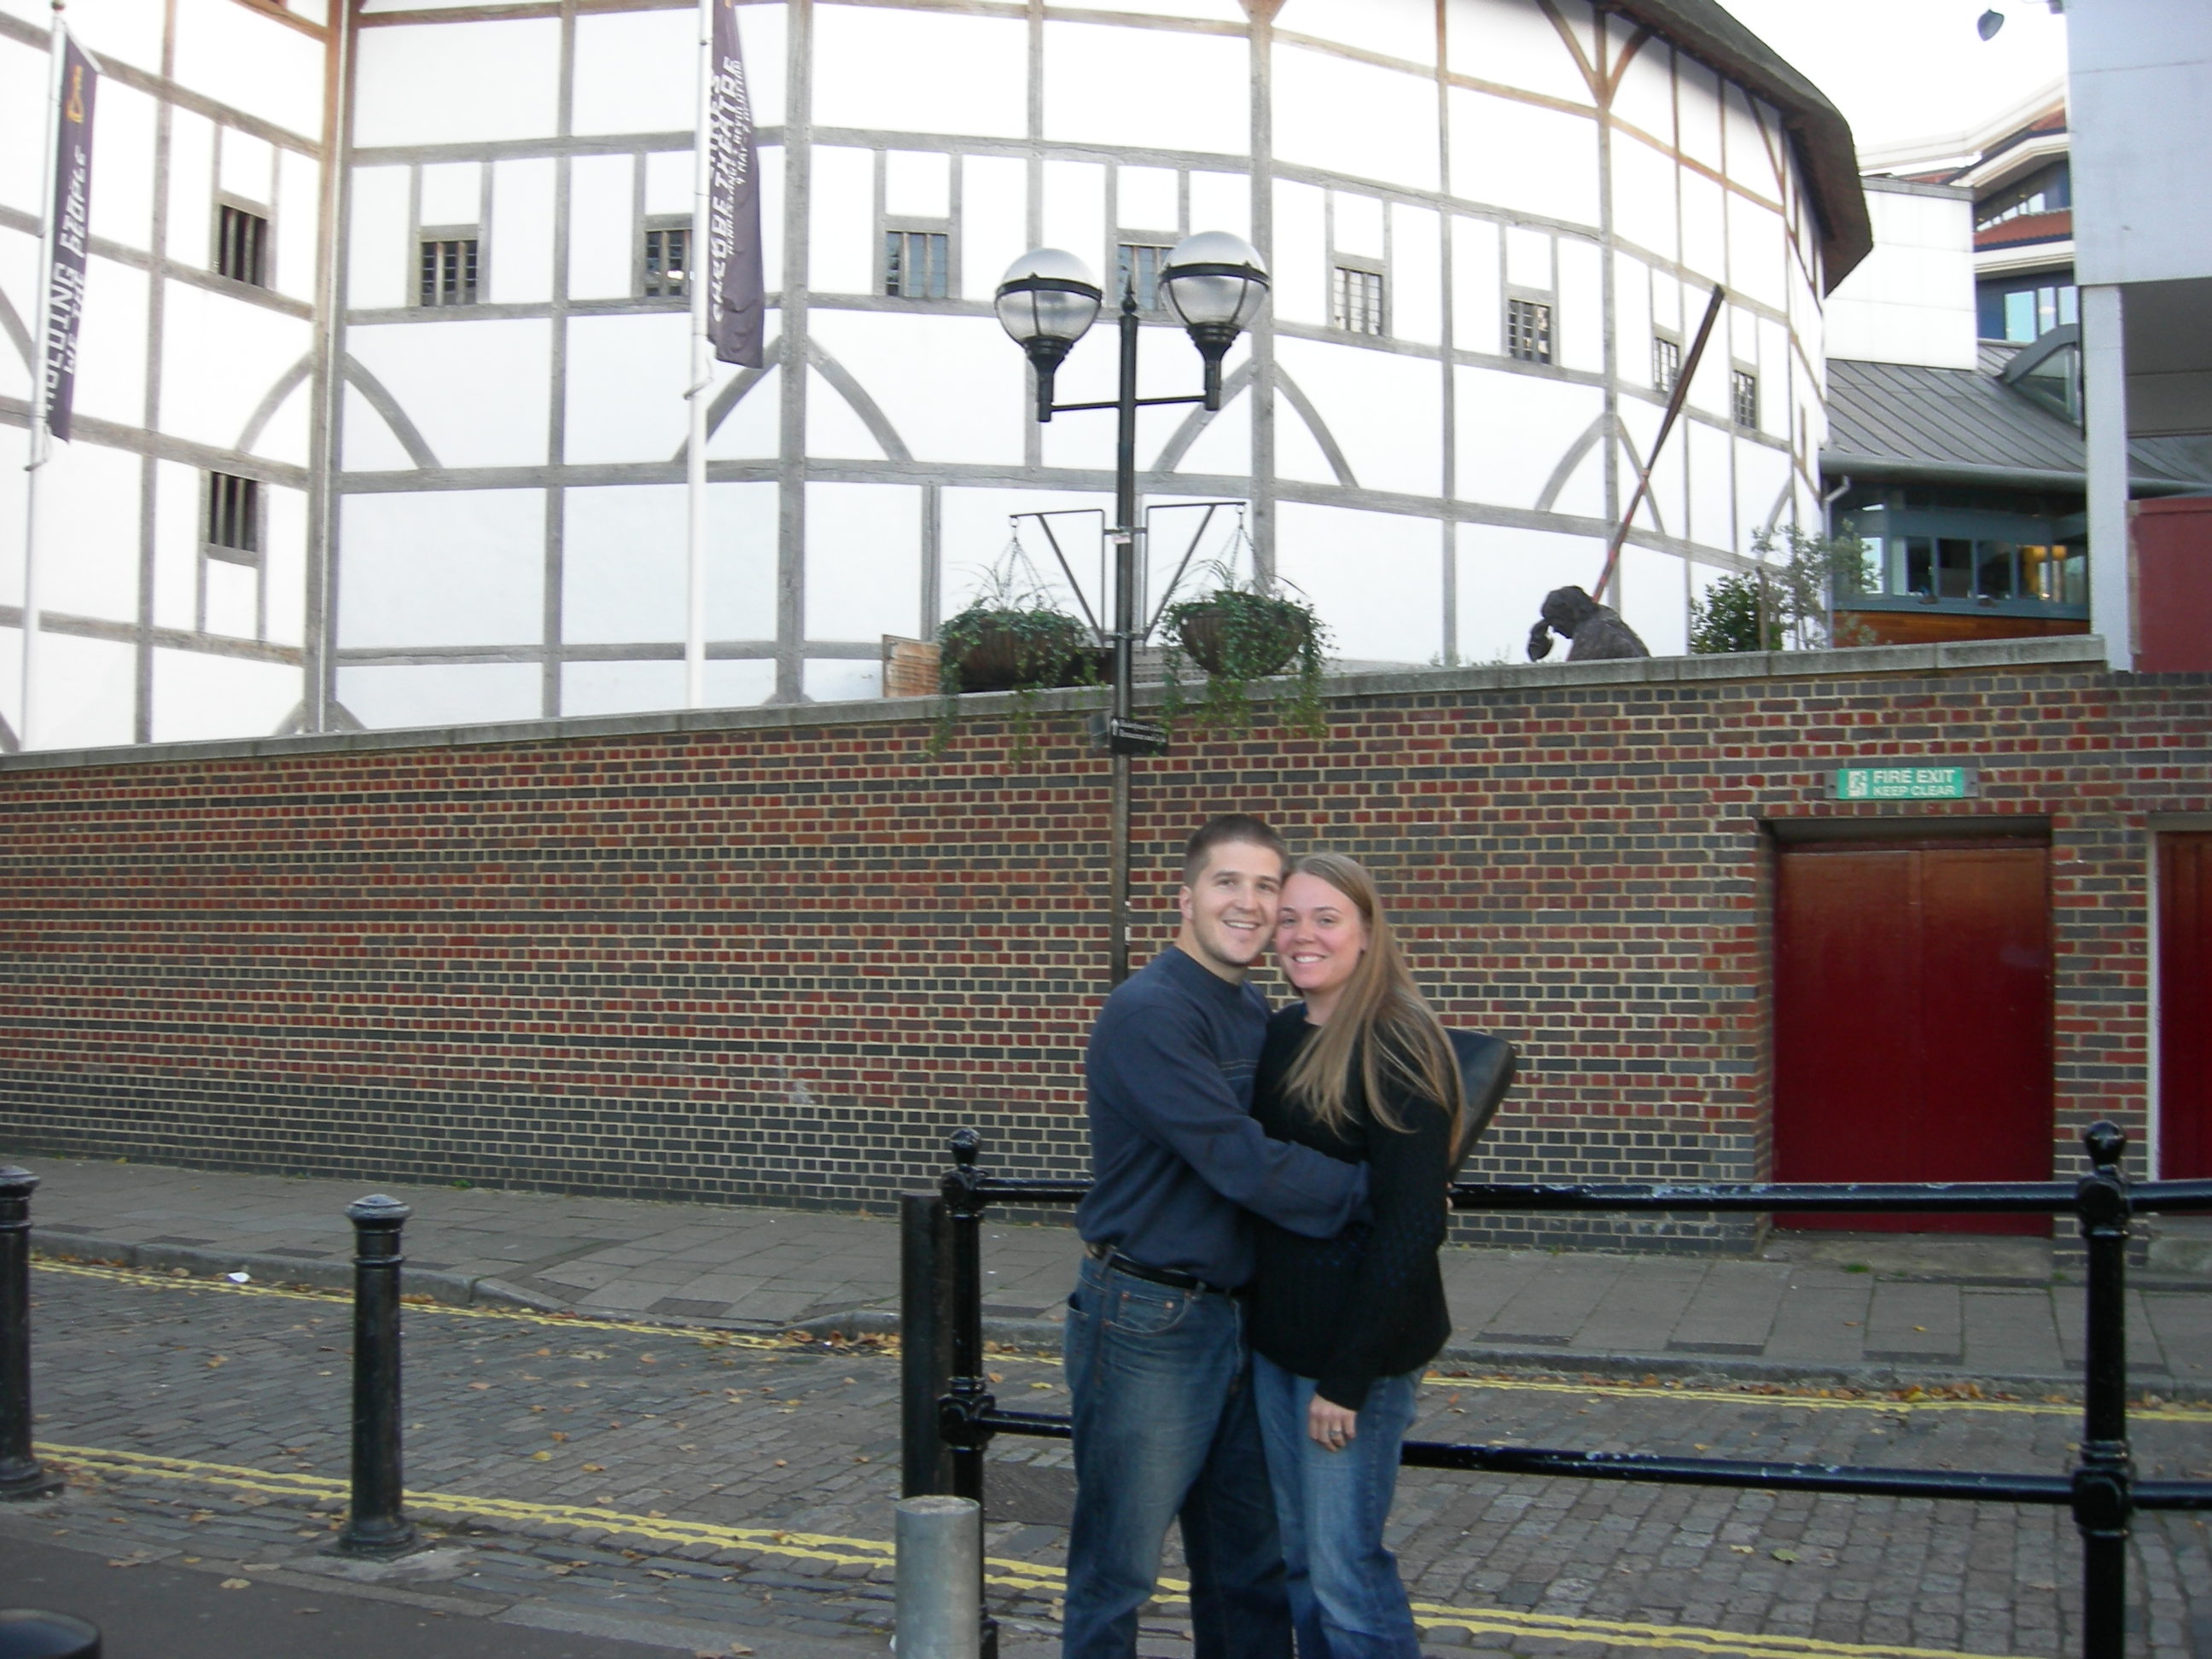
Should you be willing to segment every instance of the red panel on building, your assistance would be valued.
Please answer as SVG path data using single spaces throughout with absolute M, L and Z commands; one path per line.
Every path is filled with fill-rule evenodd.
M 2158 1174 L 2167 1180 L 2212 1178 L 2212 835 L 2191 834 L 2159 836 L 2157 944 L 2159 979 L 2158 1038 Z
M 2179 497 L 2136 501 L 2131 506 L 2136 633 L 2135 666 L 2139 672 L 2212 672 L 2212 497 Z
M 2050 1179 L 2053 1142 L 2050 927 L 2045 847 L 2021 844 L 1818 844 L 1784 848 L 1778 869 L 1775 955 L 1776 1091 L 1774 1123 L 1777 1179 L 1800 1182 Z M 2046 1232 L 2043 1217 L 1837 1216 L 1777 1218 L 1788 1224 L 1882 1231 Z

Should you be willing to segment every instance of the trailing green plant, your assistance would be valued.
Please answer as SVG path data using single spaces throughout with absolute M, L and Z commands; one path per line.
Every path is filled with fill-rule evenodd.
M 1755 533 L 1752 544 L 1761 562 L 1752 570 L 1719 577 L 1691 607 L 1690 650 L 1694 653 L 1843 647 L 1871 642 L 1870 631 L 1854 619 L 1838 616 L 1837 600 L 1866 591 L 1868 548 L 1856 536 L 1820 536 L 1792 526 Z
M 1165 682 L 1164 717 L 1172 725 L 1188 714 L 1200 726 L 1237 736 L 1249 730 L 1251 721 L 1250 686 L 1289 669 L 1291 687 L 1275 703 L 1281 724 L 1310 738 L 1321 738 L 1328 731 L 1321 685 L 1328 633 L 1310 603 L 1288 582 L 1240 581 L 1225 562 L 1217 561 L 1206 569 L 1217 583 L 1211 592 L 1170 605 L 1161 616 Z M 1204 674 L 1204 691 L 1194 701 L 1185 689 L 1183 670 L 1196 665 Z
M 1015 702 L 1009 720 L 1011 762 L 1026 760 L 1034 754 L 1039 690 L 1097 682 L 1091 631 L 1085 623 L 1057 609 L 1017 547 L 988 572 L 975 599 L 939 628 L 940 710 L 927 749 L 933 758 L 943 757 L 957 720 L 957 697 L 969 690 L 1011 690 Z M 983 684 L 970 684 L 963 663 L 981 668 Z

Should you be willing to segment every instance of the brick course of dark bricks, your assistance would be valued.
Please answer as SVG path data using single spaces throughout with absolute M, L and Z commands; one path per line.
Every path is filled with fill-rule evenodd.
M 220 1167 L 793 1206 L 884 1206 L 933 1172 L 951 1128 L 976 1124 L 995 1168 L 1082 1174 L 1081 1046 L 1105 984 L 1108 769 L 1079 738 L 1083 693 L 1046 697 L 1028 754 L 1001 698 L 961 719 L 941 759 L 927 753 L 933 705 L 921 702 L 11 757 L 0 763 L 2 1137 L 19 1150 Z M 2057 1171 L 2075 1170 L 2078 1128 L 2108 1115 L 2142 1145 L 2149 1041 L 2147 904 L 2151 834 L 2161 817 L 2212 812 L 2212 677 L 2116 675 L 2057 641 L 2050 651 L 1949 647 L 1431 673 L 1339 682 L 1321 742 L 1259 723 L 1241 738 L 1185 733 L 1170 755 L 1133 763 L 1139 956 L 1170 937 L 1180 839 L 1211 811 L 1259 809 L 1300 847 L 1349 850 L 1379 872 L 1419 976 L 1450 1023 L 1498 1031 L 1522 1046 L 1524 1079 L 1468 1170 L 1473 1179 L 1741 1180 L 1769 1172 L 1769 903 L 1778 822 L 1873 818 L 1903 834 L 1932 820 L 2004 820 L 2051 837 Z M 1468 1240 L 1740 1249 L 1749 1220 L 1462 1218 Z M 1833 768 L 1911 763 L 1978 768 L 1978 799 L 1882 804 L 1830 799 Z

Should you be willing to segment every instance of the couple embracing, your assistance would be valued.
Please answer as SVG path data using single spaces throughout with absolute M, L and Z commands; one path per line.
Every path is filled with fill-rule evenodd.
M 1448 1219 L 1442 1201 L 1464 1102 L 1451 1046 L 1403 963 L 1367 872 L 1349 858 L 1324 853 L 1294 860 L 1266 823 L 1242 814 L 1214 817 L 1191 836 L 1186 852 L 1177 939 L 1110 995 L 1091 1037 L 1086 1062 L 1094 1182 L 1077 1216 L 1087 1251 L 1065 1325 L 1079 1486 L 1069 1548 L 1063 1659 L 1131 1659 L 1170 1522 L 1181 1521 L 1198 1659 L 1287 1659 L 1295 1637 L 1300 1659 L 1419 1659 L 1411 1609 L 1382 1534 L 1421 1372 L 1449 1334 L 1437 1256 Z M 1301 1000 L 1271 1015 L 1245 971 L 1269 947 Z

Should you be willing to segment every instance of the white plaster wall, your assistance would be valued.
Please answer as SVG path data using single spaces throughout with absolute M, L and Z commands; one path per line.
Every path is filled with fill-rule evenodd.
M 80 442 L 55 446 L 56 459 L 42 487 L 41 517 L 51 529 L 40 563 L 42 606 L 49 611 L 120 622 L 135 621 L 138 591 L 137 555 L 141 466 L 137 457 L 126 452 Z M 7 540 L 19 542 L 24 525 L 20 513 L 3 533 Z M 9 601 L 21 602 L 20 574 L 17 586 L 6 596 Z M 54 741 L 49 733 L 40 734 L 42 747 Z
M 680 484 L 571 488 L 562 492 L 562 628 L 566 640 L 579 644 L 678 642 L 686 636 L 686 493 Z M 775 627 L 776 503 L 773 483 L 710 483 L 707 492 L 706 631 L 711 639 L 773 639 Z M 672 704 L 681 702 L 680 679 Z
M 550 390 L 550 324 L 541 319 L 459 320 L 352 326 L 346 335 L 350 353 L 374 374 L 409 416 L 441 464 L 447 466 L 531 465 L 544 463 Z
M 111 76 L 101 82 L 96 95 L 90 226 L 93 235 L 140 250 L 150 249 L 155 177 L 153 165 L 157 104 L 151 97 Z
M 696 9 L 582 15 L 576 19 L 571 130 L 580 134 L 689 132 L 696 128 L 697 97 L 698 25 Z M 747 58 L 749 86 L 757 67 Z M 739 10 L 742 46 L 744 15 L 750 8 Z
M 1604 544 L 1596 538 L 1509 526 L 1471 524 L 1458 526 L 1458 654 L 1463 663 L 1523 663 L 1528 629 L 1540 613 L 1542 597 L 1559 586 L 1593 584 L 1604 559 Z
M 42 211 L 44 185 L 41 178 L 46 137 L 44 116 L 49 79 L 49 64 L 46 52 L 7 37 L 0 37 L 0 204 L 35 216 Z M 95 146 L 103 141 L 96 127 Z M 96 147 L 95 167 L 100 162 Z
M 271 735 L 298 709 L 304 690 L 301 672 L 297 666 L 194 652 L 157 648 L 153 654 L 152 742 L 168 743 Z
M 1189 203 L 1189 228 L 1193 232 L 1208 229 L 1223 229 L 1249 239 L 1251 230 L 1252 184 L 1247 175 L 1193 169 L 1187 176 Z
M 338 703 L 364 726 L 374 729 L 402 729 L 532 719 L 540 715 L 542 702 L 542 671 L 534 664 L 439 664 L 414 665 L 340 665 L 335 677 Z
M 1121 164 L 1113 170 L 1113 182 L 1115 222 L 1124 230 L 1178 233 L 1181 223 L 1179 173 L 1172 168 Z
M 164 0 L 102 0 L 102 3 L 76 7 L 66 15 L 73 37 L 101 63 L 119 62 L 158 75 L 162 68 Z M 13 0 L 7 9 L 44 30 L 51 22 L 51 7 L 42 0 Z
M 1273 55 L 1274 151 L 1278 160 L 1425 190 L 1437 188 L 1437 88 L 1433 78 L 1286 45 L 1278 45 Z
M 1279 179 L 1274 184 L 1274 252 L 1270 303 L 1273 316 L 1279 321 L 1322 326 L 1329 321 L 1329 302 L 1326 207 L 1325 192 L 1312 185 Z
M 841 702 L 874 699 L 881 695 L 881 669 L 879 660 L 857 660 L 841 659 L 809 659 L 803 663 L 802 686 L 808 698 L 818 702 Z
M 1457 387 L 1457 479 L 1461 498 L 1531 508 L 1559 462 L 1602 410 L 1599 389 L 1535 374 L 1462 366 L 1455 370 Z
M 1449 92 L 1451 193 L 1463 199 L 1491 204 L 1522 214 L 1594 226 L 1598 221 L 1596 126 L 1594 119 L 1578 114 L 1455 86 Z
M 264 628 L 261 637 L 276 643 L 299 646 L 304 642 L 305 625 L 307 497 L 303 491 L 273 485 L 264 487 L 268 535 L 264 554 L 263 592 Z
M 808 284 L 815 293 L 870 294 L 877 289 L 879 252 L 874 236 L 874 155 L 870 150 L 817 144 L 812 155 Z
M 1564 235 L 1556 240 L 1555 258 L 1558 303 L 1554 316 L 1554 360 L 1561 368 L 1601 374 L 1605 367 L 1605 307 L 1601 251 L 1595 242 Z
M 1423 65 L 1435 64 L 1437 35 L 1434 8 L 1429 0 L 1288 0 L 1274 18 L 1277 31 L 1305 35 Z
M 886 633 L 910 636 L 921 629 L 921 489 L 908 485 L 817 483 L 806 486 L 806 581 L 804 632 L 810 641 L 873 640 Z
M 1392 205 L 1389 311 L 1391 333 L 1399 339 L 1431 346 L 1441 342 L 1443 332 L 1442 217 L 1433 210 L 1401 203 Z
M 356 167 L 350 172 L 350 220 L 346 252 L 348 262 L 347 301 L 356 311 L 395 307 L 406 304 L 410 258 L 408 214 L 411 185 L 409 167 L 387 166 Z
M 39 731 L 36 735 L 38 747 L 58 749 L 123 745 L 132 742 L 136 665 L 134 647 L 125 643 L 42 631 L 37 656 Z
M 157 627 L 189 630 L 196 625 L 197 568 L 199 561 L 199 516 L 202 497 L 201 475 L 197 469 L 163 460 L 155 467 L 152 592 L 152 619 Z
M 223 449 L 237 446 L 251 416 L 277 380 L 307 355 L 313 343 L 312 325 L 305 319 L 279 313 L 252 301 L 171 280 L 166 286 L 161 428 L 179 436 Z M 304 462 L 304 454 L 283 458 Z
M 562 714 L 580 716 L 658 711 L 684 706 L 686 671 L 681 661 L 647 661 L 573 662 L 563 665 L 561 679 Z M 764 702 L 775 688 L 775 664 L 772 660 L 709 659 L 703 666 L 703 707 L 714 708 L 750 706 Z
M 270 276 L 274 290 L 293 299 L 313 300 L 318 293 L 319 246 L 319 228 L 321 167 L 313 157 L 286 149 L 277 153 L 277 206 L 273 225 Z
M 1662 144 L 1672 144 L 1674 127 L 1673 63 L 1674 52 L 1665 41 L 1656 36 L 1647 37 L 1635 50 L 1624 69 L 1619 65 L 1619 53 L 1627 49 L 1627 41 L 1620 38 L 1620 20 L 1616 17 L 1613 61 L 1619 80 L 1611 107 L 1615 118 Z
M 266 211 L 275 201 L 275 147 L 264 137 L 225 124 L 218 137 L 217 180 L 222 190 Z
M 134 426 L 146 425 L 145 372 L 148 337 L 148 277 L 143 270 L 94 255 L 88 260 L 85 313 L 80 327 L 75 410 L 85 416 Z
M 631 155 L 575 156 L 569 163 L 569 295 L 576 300 L 622 298 L 633 292 L 635 165 Z
M 1064 249 L 1082 260 L 1105 287 L 1110 287 L 1115 269 L 1109 244 L 1111 228 L 1106 222 L 1107 168 L 1101 163 L 1054 160 L 1045 161 L 1041 171 L 1042 246 Z
M 1362 487 L 1435 497 L 1442 491 L 1442 366 L 1432 361 L 1302 339 L 1285 338 L 1277 343 L 1278 362 L 1308 396 L 1333 434 Z M 1388 421 L 1375 418 L 1378 410 L 1389 410 Z
M 173 76 L 181 86 L 313 141 L 320 139 L 325 47 L 321 41 L 230 0 L 177 0 Z
M 1592 103 L 1589 84 L 1565 40 L 1533 0 L 1446 0 L 1446 63 L 1450 71 L 1584 105 Z
M 964 298 L 990 300 L 1008 266 L 1030 246 L 1025 225 L 1028 165 L 1017 158 L 971 155 L 962 159 L 963 216 L 960 228 L 961 264 L 959 290 Z
M 561 23 L 552 18 L 381 26 L 360 31 L 356 48 L 353 137 L 356 147 L 483 142 L 550 135 L 557 129 Z
M 1620 594 L 1612 601 L 1655 656 L 1684 655 L 1687 651 L 1687 592 L 1685 562 L 1676 556 L 1629 544 L 1623 547 L 1618 580 Z
M 1462 350 L 1495 354 L 1502 351 L 1501 238 L 1498 226 L 1492 221 L 1455 216 L 1452 218 L 1454 307 L 1454 345 Z
M 567 459 L 573 465 L 672 460 L 680 453 L 688 432 L 688 413 L 683 394 L 689 380 L 689 313 L 665 311 L 644 314 L 570 317 L 567 325 L 567 395 L 564 431 Z M 713 396 L 743 370 L 718 362 L 712 364 Z
M 542 303 L 551 299 L 554 253 L 556 162 L 549 157 L 499 161 L 493 166 L 492 221 L 489 229 L 487 299 L 495 304 Z
M 1825 331 L 1827 353 L 1835 357 L 1964 369 L 1977 366 L 1977 337 L 1971 199 L 1901 192 L 1870 185 L 1865 195 L 1875 238 L 1873 251 L 1828 296 Z
M 813 336 L 862 384 L 917 460 L 1012 465 L 1020 461 L 1026 399 L 1026 366 L 1021 352 L 1008 340 L 994 319 L 823 310 L 811 316 Z M 1105 339 L 1079 344 L 1076 356 L 1104 355 Z M 1110 418 L 1093 416 L 1089 423 L 1111 425 Z
M 814 9 L 813 118 L 817 128 L 843 128 L 1018 137 L 1026 132 L 1027 30 L 1018 20 L 830 3 Z M 958 64 L 957 96 L 942 76 L 915 72 L 921 64 Z
M 343 647 L 527 645 L 542 638 L 545 497 L 541 489 L 355 494 L 343 498 L 337 589 L 337 643 Z
M 169 257 L 181 264 L 204 268 L 211 265 L 211 209 L 215 180 L 216 131 L 213 122 L 194 112 L 173 106 L 171 116 L 167 243 Z
M 1048 140 L 1238 155 L 1249 153 L 1250 112 L 1241 91 L 1250 77 L 1249 43 L 1232 36 L 1198 35 L 1051 21 L 1044 26 L 1044 134 Z M 1239 89 L 1237 95 L 1224 95 L 1225 88 Z
M 1434 520 L 1285 501 L 1278 507 L 1277 569 L 1306 594 L 1330 628 L 1333 655 L 1353 659 L 1423 663 L 1442 649 L 1441 574 L 1445 546 L 1442 528 Z
M 1632 137 L 1616 133 L 1613 143 L 1613 179 L 1612 201 L 1615 234 L 1619 238 L 1662 259 L 1674 259 L 1678 249 L 1676 194 L 1678 165 L 1671 156 Z

